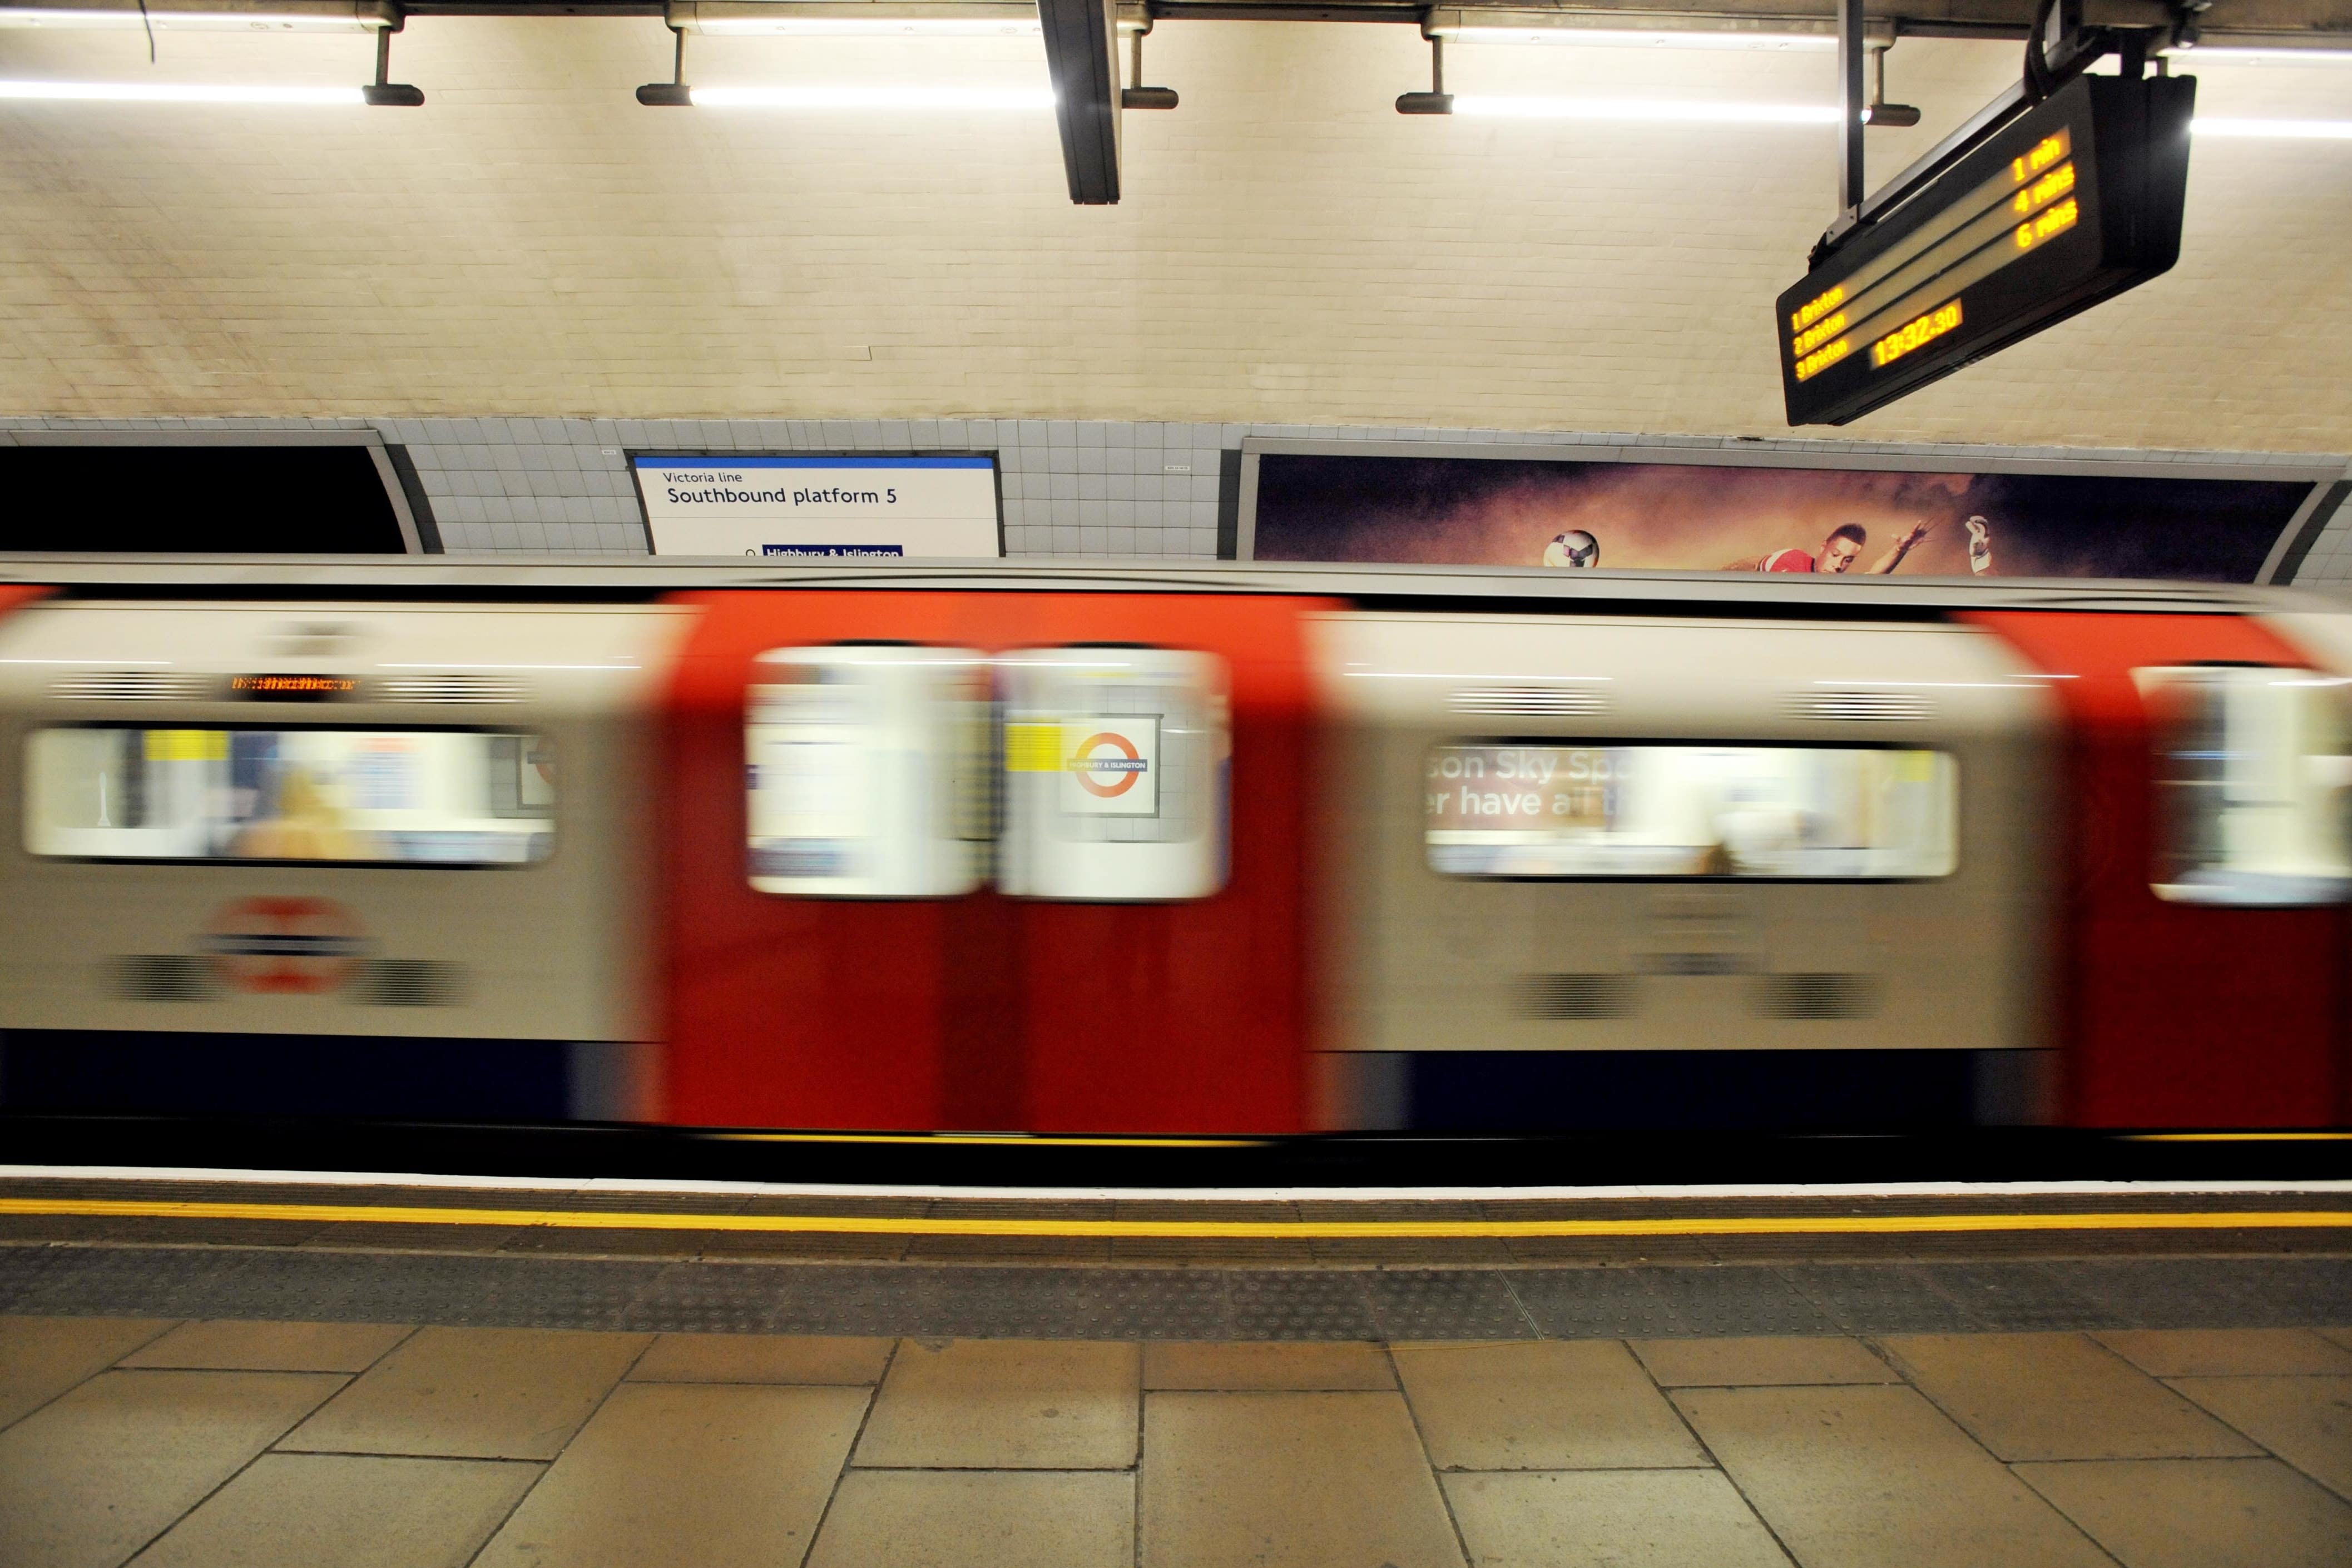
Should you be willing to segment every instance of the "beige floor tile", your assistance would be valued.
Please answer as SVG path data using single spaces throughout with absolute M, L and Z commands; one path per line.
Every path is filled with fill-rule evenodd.
M 2079 1333 L 1973 1333 L 1891 1336 L 1879 1343 L 1916 1386 L 2002 1460 L 2013 1461 L 2252 1456 L 2257 1449 L 2095 1342 Z
M 2112 1568 L 2110 1558 L 1913 1389 L 1902 1385 L 1685 1390 L 1673 1396 L 1734 1481 L 1804 1568 Z
M 1379 1345 L 1352 1342 L 1152 1342 L 1144 1346 L 1143 1385 L 1148 1389 L 1192 1390 L 1389 1390 L 1397 1386 L 1388 1355 Z
M 79 1386 L 0 1434 L 0 1563 L 10 1568 L 112 1568 L 155 1537 L 346 1382 L 335 1375 L 157 1371 L 105 1373 Z
M 85 1317 L 0 1316 L 0 1428 L 11 1423 L 111 1364 L 171 1327 L 173 1320 Z
M 1549 1342 L 1492 1344 L 1397 1346 L 1393 1354 L 1403 1385 L 1435 1465 L 1441 1469 L 1517 1469 L 1547 1470 L 1700 1466 L 1707 1462 L 1702 1450 L 1623 1344 L 1616 1341 Z
M 1339 1564 L 1409 1568 L 1460 1568 L 1463 1560 L 1407 1407 L 1394 1393 L 1219 1393 L 1153 1392 L 1145 1400 L 1141 1498 L 1142 1559 L 1151 1568 L 1322 1568 Z
M 629 1373 L 630 1381 L 803 1385 L 871 1385 L 882 1377 L 894 1341 L 887 1338 L 671 1333 L 661 1334 Z
M 1790 1561 L 1723 1474 L 1711 1470 L 1454 1473 L 1440 1478 L 1475 1568 L 1786 1568 Z
M 426 1327 L 399 1345 L 280 1445 L 283 1449 L 497 1458 L 551 1459 L 621 1377 L 652 1336 L 555 1331 Z
M 1655 1381 L 1666 1387 L 1890 1384 L 1901 1379 L 1886 1364 L 1858 1341 L 1843 1337 L 1759 1337 L 1635 1340 L 1630 1345 Z
M 2331 1343 L 2347 1349 L 2352 1349 L 2352 1327 L 2330 1327 L 2313 1331 Z
M 216 1320 L 186 1322 L 122 1359 L 123 1367 L 362 1373 L 414 1330 L 408 1325 Z
M 142 1568 L 463 1568 L 542 1472 L 535 1463 L 266 1453 L 133 1561 Z
M 970 1340 L 925 1342 L 909 1339 L 900 1343 L 854 1460 L 865 1467 L 1077 1469 L 1126 1468 L 1135 1463 L 1139 1356 L 1137 1345 L 1104 1343 Z
M 477 1560 L 474 1568 L 638 1568 L 652 1564 L 724 1565 L 728 1568 L 793 1568 L 803 1562 L 870 1396 L 861 1388 L 631 1384 L 617 1388 Z
M 1133 1562 L 1135 1482 L 1129 1472 L 904 1471 L 852 1470 L 844 1479 L 827 1512 L 808 1568 L 1128 1568 Z
M 2018 1465 L 2015 1470 L 2128 1568 L 2339 1568 L 2352 1562 L 2352 1507 L 2284 1464 L 2265 1458 L 2213 1460 L 2180 1459 Z
M 2344 1497 L 2352 1500 L 2352 1377 L 2302 1377 L 2185 1378 L 2169 1385 L 2286 1461 Z
M 2305 1329 L 2187 1330 L 2104 1331 L 2092 1336 L 2146 1373 L 2160 1377 L 2231 1375 L 2352 1374 L 2352 1352 Z

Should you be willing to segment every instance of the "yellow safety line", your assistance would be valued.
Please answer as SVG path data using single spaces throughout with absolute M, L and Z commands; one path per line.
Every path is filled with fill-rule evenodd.
M 2352 1141 L 2352 1132 L 2337 1131 L 2311 1132 L 2298 1131 L 2277 1132 L 2229 1132 L 2129 1134 L 2126 1141 L 2183 1142 Z
M 1265 1140 L 1241 1138 L 1176 1138 L 1037 1135 L 1024 1134 L 919 1134 L 715 1133 L 702 1135 L 715 1140 L 789 1143 L 879 1145 L 1013 1145 L 1066 1147 L 1130 1147 L 1142 1148 L 1260 1147 Z
M 1961 1233 L 2083 1230 L 2352 1229 L 2352 1210 L 2198 1212 L 1664 1217 L 1649 1218 L 1555 1218 L 1516 1220 L 1181 1220 L 722 1214 L 202 1201 L 0 1197 L 0 1214 L 103 1218 L 156 1218 L 812 1234 L 1095 1238 L 1300 1239 L 1475 1239 Z

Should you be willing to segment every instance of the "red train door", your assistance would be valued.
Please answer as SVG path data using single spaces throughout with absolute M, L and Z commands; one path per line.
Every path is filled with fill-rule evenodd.
M 703 612 L 677 667 L 668 713 L 665 810 L 667 1117 L 688 1124 L 828 1129 L 1005 1129 L 1103 1132 L 1278 1132 L 1303 1129 L 1307 1117 L 1307 883 L 1310 705 L 1302 617 L 1318 602 L 1271 596 L 751 590 L 683 596 Z M 762 652 L 862 641 L 905 641 L 994 654 L 1024 648 L 1124 643 L 1205 652 L 1223 661 L 1231 700 L 1230 873 L 1220 892 L 1198 900 L 1115 904 L 1007 897 L 989 888 L 946 898 L 870 899 L 786 896 L 755 891 L 747 877 L 746 701 Z
M 2065 878 L 2054 972 L 2064 1069 L 2063 1119 L 2092 1126 L 2243 1128 L 2326 1125 L 2336 1118 L 2345 1001 L 2347 916 L 2341 906 L 2263 908 L 2166 901 L 2153 888 L 2158 852 L 2155 735 L 2135 672 L 2200 664 L 2306 665 L 2309 661 L 2259 623 L 2235 615 L 2008 611 L 1971 612 L 1962 618 L 2003 637 L 2049 676 L 2070 721 L 2068 811 L 2060 831 Z

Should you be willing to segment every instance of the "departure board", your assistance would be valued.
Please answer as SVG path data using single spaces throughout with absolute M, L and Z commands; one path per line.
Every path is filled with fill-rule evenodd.
M 1789 423 L 1842 424 L 2169 269 L 2179 256 L 2194 78 L 2084 76 L 2018 118 L 1877 223 L 1857 235 L 1779 298 L 1776 317 Z

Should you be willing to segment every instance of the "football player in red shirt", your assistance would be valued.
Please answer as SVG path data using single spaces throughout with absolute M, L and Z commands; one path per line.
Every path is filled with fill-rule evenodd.
M 1785 549 L 1757 558 L 1733 563 L 1727 570 L 1769 572 L 1813 572 L 1835 574 L 1851 573 L 1867 540 L 1867 530 L 1859 524 L 1841 524 L 1827 536 L 1819 557 L 1797 549 Z M 1929 530 L 1929 525 L 1920 521 L 1908 529 L 1864 574 L 1889 574 Z

